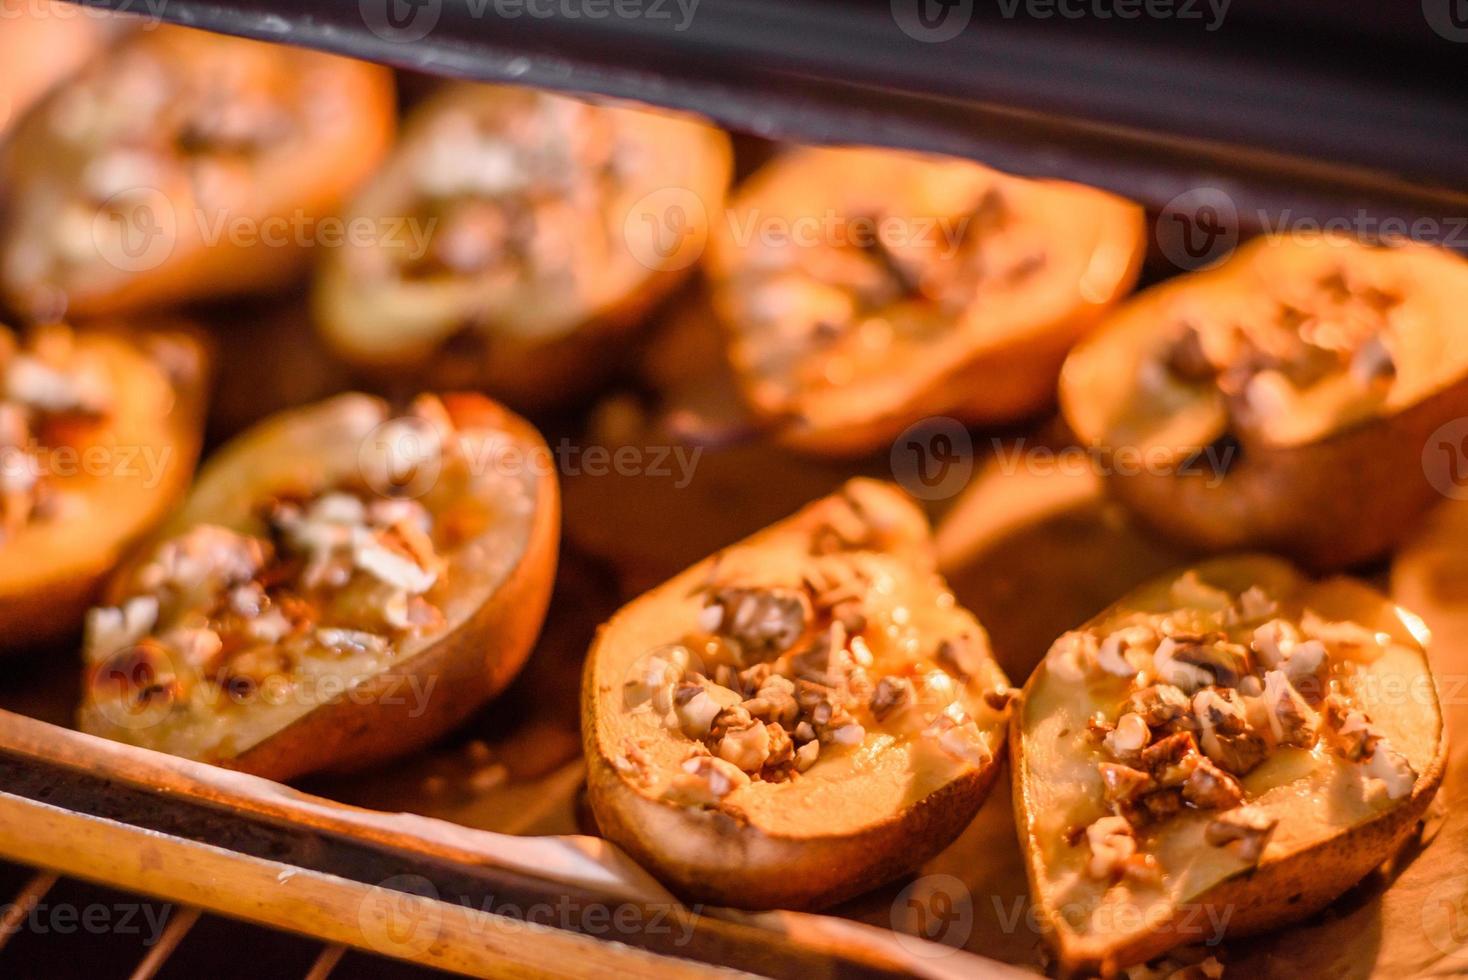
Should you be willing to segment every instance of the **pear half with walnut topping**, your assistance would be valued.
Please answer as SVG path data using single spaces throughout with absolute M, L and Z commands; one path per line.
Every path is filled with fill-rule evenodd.
M 1250 556 L 1215 560 L 1146 584 L 1082 627 L 1059 638 L 1027 685 L 1012 722 L 1011 744 L 1016 822 L 1035 902 L 1067 974 L 1107 975 L 1179 945 L 1276 928 L 1315 913 L 1388 859 L 1415 829 L 1442 780 L 1446 757 L 1442 714 L 1423 646 L 1427 634 L 1420 621 L 1360 582 L 1343 577 L 1314 583 L 1278 559 Z
M 307 50 L 155 24 L 122 39 L 33 106 L 14 130 L 0 177 L 8 217 L 0 234 L 0 290 L 8 304 L 33 316 L 116 314 L 226 295 L 269 292 L 301 277 L 304 249 L 345 235 L 331 220 L 342 202 L 373 170 L 388 149 L 395 125 L 393 75 L 384 67 Z
M 1422 466 L 1424 447 L 1435 428 L 1468 412 L 1468 333 L 1460 329 L 1461 296 L 1468 290 L 1468 261 L 1445 250 L 1411 244 L 1374 248 L 1340 235 L 1297 235 L 1256 240 L 1211 269 L 1156 286 L 1119 308 L 1068 357 L 1059 389 L 1065 418 L 1082 442 L 1101 452 L 1114 493 L 1151 525 L 1184 543 L 1214 550 L 1260 547 L 1280 551 L 1316 569 L 1342 568 L 1380 556 L 1396 543 L 1437 495 Z
M 188 486 L 198 453 L 204 421 L 207 356 L 190 328 L 143 330 L 116 326 L 77 330 L 59 324 L 36 328 L 19 337 L 0 324 L 0 649 L 37 646 L 76 635 L 102 581 L 132 543 L 162 520 Z
M 826 906 L 908 872 L 948 844 L 971 820 L 998 772 L 1010 694 L 979 623 L 956 603 L 937 573 L 927 525 L 918 509 L 891 485 L 858 479 L 793 516 L 701 562 L 622 609 L 601 629 L 588 658 L 583 689 L 583 722 L 590 800 L 601 830 L 685 897 L 743 908 L 806 908 Z
M 85 653 L 88 669 L 79 725 L 87 732 L 282 780 L 321 769 L 354 770 L 415 749 L 449 729 L 510 683 L 527 656 L 542 624 L 556 565 L 560 501 L 548 450 L 532 426 L 480 395 L 421 396 L 402 417 L 374 398 L 352 394 L 271 417 L 215 455 L 177 515 L 115 577 L 108 588 L 108 605 L 90 613 Z
M 1081 185 L 1018 179 L 965 160 L 869 148 L 797 149 L 773 161 L 744 185 L 713 238 L 709 269 L 715 307 L 728 332 L 730 359 L 749 407 L 791 447 L 823 455 L 852 456 L 877 450 L 908 426 L 932 415 L 954 415 L 969 423 L 1003 423 L 1033 415 L 1053 403 L 1058 372 L 1067 351 L 1135 282 L 1146 246 L 1141 207 Z
M 715 216 L 720 216 L 733 162 L 728 135 L 692 117 L 617 103 L 594 103 L 520 87 L 462 83 L 445 87 L 413 111 L 394 155 L 353 204 L 349 221 L 386 223 L 402 232 L 349 243 L 331 254 L 319 270 L 314 306 L 325 339 L 346 361 L 388 378 L 410 369 L 436 386 L 484 388 L 516 405 L 535 407 L 567 400 L 604 375 L 623 351 L 626 336 L 652 306 L 692 270 Z

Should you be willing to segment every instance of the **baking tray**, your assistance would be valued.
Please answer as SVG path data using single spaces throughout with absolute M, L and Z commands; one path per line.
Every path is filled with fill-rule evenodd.
M 566 554 L 554 618 L 523 679 L 469 729 L 432 752 L 363 776 L 312 780 L 294 789 L 67 731 L 78 685 L 70 649 L 15 667 L 0 700 L 0 855 L 330 941 L 469 975 L 704 974 L 739 970 L 773 976 L 1013 976 L 1043 964 L 1043 942 L 1031 924 L 1005 789 L 999 788 L 961 840 L 917 875 L 823 915 L 744 913 L 682 906 L 595 834 L 582 801 L 575 693 L 579 663 L 597 621 L 622 598 L 622 583 L 596 560 Z M 445 1 L 432 31 L 411 43 L 370 30 L 370 3 L 310 6 L 270 0 L 245 6 L 169 0 L 158 9 L 166 20 L 359 55 L 434 74 L 517 81 L 704 111 L 734 128 L 766 137 L 874 142 L 976 156 L 1018 172 L 1087 180 L 1163 208 L 1173 195 L 1202 186 L 1223 187 L 1243 213 L 1444 217 L 1468 213 L 1468 110 L 1456 100 L 1457 54 L 1413 19 L 1353 4 L 1327 30 L 1314 4 L 1238 8 L 1241 39 L 1214 47 L 1177 31 L 1053 30 L 1027 22 L 983 23 L 951 45 L 921 43 L 897 30 L 888 4 L 704 0 L 686 36 L 670 37 L 641 23 L 494 22 Z M 1094 610 L 1047 608 L 1034 597 L 1072 572 L 1113 594 L 1178 557 L 1115 522 L 1093 486 L 1041 486 L 999 524 L 964 522 L 949 561 L 962 595 L 996 631 L 1029 641 Z M 1303 928 L 1227 951 L 1244 975 L 1410 975 L 1463 963 L 1461 942 L 1430 963 L 1380 936 L 1376 957 L 1362 960 L 1358 937 L 1410 927 L 1468 842 L 1468 806 L 1458 764 L 1445 786 L 1434 822 L 1421 854 L 1399 877 L 1389 868 Z M 1304 25 L 1347 54 L 1374 43 L 1378 58 L 1305 59 L 1289 74 L 1268 40 Z M 1468 645 L 1468 630 L 1447 636 L 1449 650 Z M 934 916 L 958 900 L 967 917 Z

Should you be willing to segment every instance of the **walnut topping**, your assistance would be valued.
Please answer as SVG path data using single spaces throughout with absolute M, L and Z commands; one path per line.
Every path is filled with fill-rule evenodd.
M 869 705 L 872 714 L 880 722 L 885 720 L 890 714 L 911 704 L 916 697 L 911 680 L 904 678 L 884 677 L 878 682 Z
M 1213 675 L 1208 671 L 1194 664 L 1186 662 L 1177 655 L 1183 649 L 1173 637 L 1166 637 L 1159 644 L 1154 656 L 1154 669 L 1159 680 L 1187 694 L 1213 683 Z
M 1267 755 L 1268 748 L 1263 738 L 1251 730 L 1247 722 L 1244 705 L 1233 691 L 1226 688 L 1210 688 L 1198 692 L 1192 701 L 1193 712 L 1200 731 L 1200 746 L 1207 757 L 1227 771 L 1236 775 L 1243 775 L 1259 765 Z
M 1333 694 L 1326 698 L 1324 704 L 1324 720 L 1333 747 L 1342 757 L 1354 762 L 1362 761 L 1372 754 L 1380 737 L 1371 725 L 1369 717 L 1362 711 L 1351 707 L 1340 695 Z
M 1165 728 L 1188 715 L 1192 705 L 1182 690 L 1169 684 L 1157 684 L 1139 690 L 1130 695 L 1124 708 L 1126 712 L 1139 715 L 1148 726 L 1154 728 Z
M 674 709 L 680 729 L 690 738 L 700 739 L 709 735 L 713 729 L 715 720 L 725 709 L 739 705 L 741 699 L 738 694 L 726 688 L 696 679 L 682 681 L 674 692 Z
M 1417 774 L 1405 757 L 1395 750 L 1381 733 L 1374 728 L 1365 712 L 1351 708 L 1339 695 L 1333 694 L 1325 699 L 1323 715 L 1327 737 L 1335 752 L 1349 761 L 1361 763 L 1363 775 L 1378 784 L 1390 799 L 1398 799 L 1410 794 L 1416 782 Z
M 759 687 L 755 697 L 745 701 L 742 706 L 752 716 L 768 722 L 777 722 L 784 725 L 793 725 L 799 715 L 800 707 L 795 698 L 795 684 L 787 678 L 778 674 L 771 674 Z
M 1300 639 L 1299 631 L 1294 625 L 1285 620 L 1275 619 L 1258 626 L 1252 633 L 1251 648 L 1257 656 L 1259 662 L 1267 669 L 1274 669 L 1289 655 Z
M 1153 788 L 1152 778 L 1146 772 L 1123 765 L 1108 763 L 1101 763 L 1098 768 L 1101 776 L 1103 788 L 1103 798 L 1107 804 L 1114 807 L 1119 804 L 1131 804 L 1137 801 L 1148 789 Z
M 1123 873 L 1129 860 L 1137 853 L 1137 844 L 1131 825 L 1121 816 L 1107 816 L 1097 820 L 1086 829 L 1085 838 L 1091 853 L 1086 872 L 1093 878 L 1104 880 L 1114 879 Z
M 660 714 L 665 714 L 672 709 L 673 692 L 688 666 L 689 654 L 687 648 L 675 645 L 659 649 L 641 658 L 632 673 L 623 684 L 624 704 L 629 710 L 648 702 Z
M 773 659 L 791 648 L 804 636 L 812 617 L 811 603 L 804 592 L 787 589 L 766 589 L 725 587 L 711 591 L 700 626 L 737 642 L 744 654 L 759 660 Z
M 939 749 L 956 760 L 978 766 L 986 765 L 993 756 L 983 735 L 973 720 L 957 720 L 946 714 L 940 716 L 928 730 L 936 739 Z
M 1127 712 L 1120 717 L 1114 729 L 1104 736 L 1104 746 L 1115 757 L 1122 760 L 1135 759 L 1151 740 L 1151 733 L 1145 718 L 1140 714 L 1133 712 Z
M 1065 633 L 1055 640 L 1046 655 L 1045 662 L 1047 669 L 1061 679 L 1068 682 L 1078 682 L 1084 679 L 1094 663 L 1099 646 L 1096 636 L 1089 631 L 1077 630 Z
M 1197 385 L 1212 384 L 1229 400 L 1230 410 L 1240 424 L 1249 426 L 1288 409 L 1299 395 L 1333 376 L 1344 375 L 1374 397 L 1380 397 L 1397 372 L 1392 351 L 1393 321 L 1402 298 L 1393 290 L 1357 280 L 1360 274 L 1341 269 L 1324 275 L 1313 281 L 1292 282 L 1288 293 L 1270 299 L 1270 312 L 1242 319 L 1189 324 L 1158 360 L 1180 382 Z
M 1223 813 L 1208 823 L 1204 831 L 1206 843 L 1216 847 L 1227 847 L 1249 866 L 1257 864 L 1279 821 L 1256 807 L 1240 806 Z
M 1232 605 L 1226 618 L 1231 624 L 1259 622 L 1273 616 L 1278 610 L 1278 603 L 1260 588 L 1253 585 L 1240 594 L 1237 601 Z
M 155 596 L 139 596 L 128 600 L 120 607 L 97 607 L 88 612 L 85 625 L 84 656 L 88 663 L 97 663 L 139 641 L 152 630 L 157 621 L 159 604 Z
M 1149 653 L 1157 647 L 1157 635 L 1151 628 L 1144 626 L 1132 626 L 1113 632 L 1100 643 L 1095 655 L 1095 664 L 1102 672 L 1119 677 L 1132 677 L 1138 673 L 1138 667 L 1128 655 L 1133 651 Z
M 1384 738 L 1378 742 L 1374 751 L 1363 768 L 1365 775 L 1370 779 L 1379 781 L 1389 799 L 1399 799 L 1409 795 L 1414 787 L 1417 779 L 1417 774 L 1406 758 L 1390 746 Z
M 1182 786 L 1182 797 L 1188 804 L 1201 809 L 1223 809 L 1241 804 L 1244 799 L 1243 789 L 1237 781 L 1206 758 L 1200 758 Z
M 1318 720 L 1315 713 L 1295 689 L 1284 672 L 1275 670 L 1265 673 L 1263 699 L 1266 710 L 1268 727 L 1275 744 L 1305 748 L 1313 746 L 1317 739 Z
M 428 534 L 433 521 L 419 503 L 395 500 L 365 500 L 344 491 L 330 491 L 304 501 L 272 501 L 265 509 L 274 534 L 274 541 L 214 525 L 197 525 L 161 544 L 130 580 L 134 591 L 119 609 L 94 609 L 89 615 L 88 658 L 97 664 L 122 645 L 151 642 L 183 670 L 176 686 L 204 685 L 202 699 L 217 689 L 242 706 L 268 681 L 274 692 L 298 683 L 298 672 L 308 658 L 377 662 L 395 652 L 394 640 L 436 627 L 443 617 L 421 594 L 435 582 L 441 565 Z M 629 697 L 651 697 L 629 688 Z
M 765 723 L 751 719 L 746 723 L 728 727 L 717 744 L 717 755 L 746 772 L 759 772 L 770 758 L 771 745 L 770 735 Z
M 667 798 L 684 805 L 705 806 L 714 806 L 735 790 L 749 782 L 749 776 L 737 766 L 724 759 L 705 755 L 695 755 L 684 762 L 680 771 L 671 780 L 665 794 Z
M 807 741 L 794 751 L 795 768 L 799 772 L 805 772 L 817 761 L 820 751 L 820 742 L 813 739 Z

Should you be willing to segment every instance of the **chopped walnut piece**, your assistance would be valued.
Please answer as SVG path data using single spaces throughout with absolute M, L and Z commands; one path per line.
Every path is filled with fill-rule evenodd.
M 1374 751 L 1363 767 L 1366 776 L 1381 783 L 1388 798 L 1394 800 L 1410 795 L 1417 781 L 1417 773 L 1405 757 L 1390 746 L 1384 738 L 1377 743 Z
M 674 709 L 681 731 L 690 738 L 701 739 L 710 733 L 718 716 L 727 708 L 738 705 L 740 701 L 738 694 L 720 686 L 695 680 L 683 680 L 674 691 Z
M 770 755 L 770 738 L 768 729 L 763 722 L 751 719 L 747 723 L 728 727 L 717 744 L 717 755 L 745 772 L 754 773 L 762 770 Z
M 1094 661 L 1099 644 L 1095 635 L 1088 631 L 1077 630 L 1064 633 L 1054 641 L 1045 658 L 1045 663 L 1048 670 L 1064 681 L 1077 682 L 1084 680 Z
M 784 725 L 793 725 L 799 714 L 800 708 L 795 697 L 795 686 L 789 679 L 777 674 L 771 674 L 760 686 L 754 698 L 745 701 L 742 706 L 751 716 L 769 723 L 778 723 Z
M 1091 855 L 1087 865 L 1087 873 L 1093 878 L 1104 880 L 1116 878 L 1122 874 L 1128 862 L 1137 852 L 1137 845 L 1131 825 L 1122 817 L 1114 815 L 1100 818 L 1087 827 L 1085 834 Z
M 1136 759 L 1151 740 L 1151 732 L 1143 716 L 1134 712 L 1126 712 L 1119 718 L 1114 729 L 1105 735 L 1103 745 L 1115 758 L 1126 761 Z
M 142 568 L 137 579 L 140 587 L 151 592 L 170 590 L 186 595 L 215 592 L 248 582 L 260 572 L 269 558 L 268 543 L 213 525 L 197 525 L 184 534 L 161 545 L 150 562 Z
M 1209 585 L 1201 580 L 1196 570 L 1190 569 L 1171 584 L 1171 597 L 1179 607 L 1200 609 L 1218 612 L 1224 612 L 1233 605 L 1233 599 L 1228 592 Z
M 1188 776 L 1182 787 L 1182 797 L 1188 804 L 1201 809 L 1224 809 L 1240 805 L 1244 799 L 1244 792 L 1237 779 L 1215 766 L 1207 757 L 1199 757 L 1196 766 Z
M 789 733 L 778 723 L 770 723 L 765 726 L 768 738 L 767 754 L 762 775 L 765 780 L 776 780 L 787 774 L 780 771 L 790 769 L 794 761 L 795 745 Z
M 700 623 L 702 627 L 735 641 L 744 655 L 759 660 L 770 660 L 792 648 L 804 635 L 812 619 L 811 604 L 804 592 L 796 589 L 767 589 L 740 587 L 722 587 L 712 591 Z
M 1323 716 L 1327 733 L 1336 752 L 1349 761 L 1358 762 L 1368 758 L 1374 751 L 1380 736 L 1371 726 L 1369 717 L 1363 712 L 1350 706 L 1344 698 L 1337 694 L 1332 694 L 1325 699 Z
M 986 765 L 992 758 L 992 753 L 976 723 L 970 720 L 955 722 L 948 715 L 942 715 L 935 724 L 937 744 L 942 751 L 954 759 L 977 766 Z
M 1140 798 L 1152 785 L 1152 779 L 1146 772 L 1123 765 L 1108 763 L 1100 763 L 1098 769 L 1102 780 L 1103 798 L 1108 805 L 1115 807 L 1120 804 L 1131 804 Z
M 1267 619 L 1278 612 L 1278 604 L 1270 596 L 1257 586 L 1252 586 L 1240 594 L 1236 603 L 1231 607 L 1227 618 L 1230 623 L 1252 623 Z
M 794 755 L 795 769 L 799 772 L 805 772 L 817 761 L 820 751 L 820 742 L 815 740 L 809 740 L 796 749 Z
M 1157 636 L 1151 628 L 1143 626 L 1132 626 L 1112 632 L 1100 643 L 1095 655 L 1095 665 L 1104 673 L 1123 678 L 1132 677 L 1138 673 L 1138 667 L 1127 655 L 1132 651 L 1150 652 L 1157 646 Z
M 1159 644 L 1154 654 L 1154 669 L 1157 677 L 1163 684 L 1170 685 L 1188 695 L 1199 689 L 1214 683 L 1214 676 L 1210 671 L 1183 660 L 1178 653 L 1187 648 L 1172 637 L 1166 637 Z M 1187 647 L 1195 647 L 1200 645 L 1188 643 Z
M 684 805 L 714 806 L 736 789 L 749 783 L 749 777 L 744 771 L 726 760 L 706 755 L 697 755 L 682 763 L 682 771 L 673 776 L 664 796 Z
M 1260 664 L 1267 669 L 1274 669 L 1287 657 L 1301 638 L 1298 629 L 1287 620 L 1273 619 L 1255 628 L 1252 635 L 1251 648 L 1255 653 Z
M 1189 698 L 1177 687 L 1167 684 L 1157 684 L 1135 691 L 1127 700 L 1124 711 L 1140 715 L 1147 725 L 1153 728 L 1163 728 L 1188 717 L 1191 709 Z
M 1239 686 L 1240 681 L 1253 673 L 1253 662 L 1248 648 L 1219 639 L 1208 642 L 1177 642 L 1170 652 L 1178 663 L 1200 669 L 1206 673 L 1208 683 L 1231 687 Z M 1159 676 L 1163 675 L 1163 668 L 1158 666 Z M 1197 674 L 1188 674 L 1190 679 L 1197 678 Z M 1159 661 L 1162 655 L 1159 647 Z M 1186 690 L 1186 685 L 1178 684 Z
M 1140 762 L 1161 787 L 1180 786 L 1204 760 L 1191 733 L 1180 732 L 1164 738 L 1143 750 Z
M 906 707 L 915 701 L 915 692 L 911 681 L 906 678 L 884 677 L 877 684 L 869 705 L 870 710 L 878 722 L 884 721 L 889 715 Z
M 1269 750 L 1263 738 L 1249 728 L 1245 706 L 1231 689 L 1214 687 L 1199 691 L 1193 698 L 1192 708 L 1200 732 L 1199 745 L 1207 757 L 1230 773 L 1242 775 L 1250 771 L 1263 761 Z
M 1318 720 L 1315 713 L 1290 683 L 1284 671 L 1272 670 L 1265 673 L 1263 698 L 1270 732 L 1275 743 L 1279 745 L 1308 748 L 1316 744 Z
M 159 607 L 157 598 L 153 596 L 138 596 L 128 600 L 120 607 L 97 607 L 88 612 L 85 624 L 84 656 L 88 663 L 97 663 L 139 641 L 151 631 L 157 622 Z
M 1222 813 L 1207 824 L 1204 834 L 1206 842 L 1214 847 L 1229 847 L 1241 860 L 1250 865 L 1257 864 L 1279 821 L 1258 808 L 1249 806 L 1239 806 Z
M 846 647 L 846 632 L 839 623 L 832 623 L 826 630 L 818 634 L 809 647 L 791 657 L 790 667 L 795 676 L 801 680 L 834 688 L 842 686 L 856 665 Z

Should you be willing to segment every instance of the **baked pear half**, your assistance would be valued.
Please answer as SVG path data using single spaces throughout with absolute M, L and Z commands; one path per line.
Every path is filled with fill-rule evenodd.
M 1102 454 L 1112 491 L 1155 528 L 1185 543 L 1215 551 L 1263 546 L 1319 570 L 1344 568 L 1385 554 L 1438 495 L 1423 470 L 1424 445 L 1437 427 L 1468 412 L 1468 335 L 1460 327 L 1459 302 L 1468 285 L 1468 262 L 1447 250 L 1421 245 L 1370 246 L 1336 234 L 1258 238 L 1215 267 L 1151 288 L 1116 310 L 1067 360 L 1060 387 L 1063 412 L 1078 438 Z
M 1103 192 L 1072 184 L 1016 179 L 969 161 L 868 148 L 825 148 L 794 150 L 770 163 L 744 185 L 714 237 L 709 268 L 716 309 L 728 332 L 729 356 L 751 409 L 792 446 L 827 455 L 860 455 L 880 448 L 910 424 L 932 415 L 951 415 L 972 423 L 1000 423 L 1032 415 L 1053 402 L 1056 377 L 1068 348 L 1135 282 L 1146 245 L 1142 208 Z
M 1446 754 L 1442 713 L 1423 645 L 1427 633 L 1419 620 L 1355 579 L 1311 581 L 1277 558 L 1247 556 L 1214 560 L 1143 586 L 1077 630 L 1061 635 L 1027 684 L 1014 716 L 1011 744 L 1016 821 L 1034 898 L 1066 974 L 1108 975 L 1182 944 L 1276 928 L 1315 913 L 1390 857 L 1416 827 L 1443 778 Z
M 572 397 L 614 363 L 623 335 L 692 268 L 722 207 L 731 171 L 731 148 L 726 134 L 690 117 L 610 103 L 591 103 L 528 88 L 461 83 L 446 86 L 413 111 L 396 152 L 351 207 L 351 221 L 399 221 L 403 234 L 355 242 L 333 252 L 318 272 L 315 313 L 329 344 L 346 360 L 377 373 L 412 371 L 438 385 L 483 387 L 517 404 L 535 407 Z
M 133 33 L 41 101 L 18 125 L 0 183 L 9 213 L 0 241 L 0 287 L 10 304 L 33 315 L 104 315 L 223 295 L 267 291 L 294 280 L 303 269 L 302 249 L 344 236 L 331 222 L 344 199 L 371 173 L 386 152 L 395 126 L 394 86 L 389 69 L 309 51 L 170 26 Z
M 541 627 L 555 572 L 559 494 L 544 443 L 532 426 L 480 395 L 420 396 L 404 416 L 368 396 L 350 394 L 272 417 L 236 439 L 212 458 L 177 515 L 109 582 L 108 604 L 89 613 L 85 652 L 87 672 L 79 727 L 95 734 L 280 780 L 322 770 L 352 770 L 411 751 L 454 726 L 507 685 L 522 665 Z
M 585 667 L 583 717 L 590 801 L 600 829 L 683 896 L 745 909 L 822 907 L 871 888 L 919 866 L 957 836 L 973 817 L 998 772 L 1010 694 L 978 621 L 957 605 L 937 573 L 926 522 L 918 509 L 891 485 L 858 479 L 793 516 L 703 561 L 623 608 L 600 630 Z
M 194 333 L 187 328 L 147 330 L 100 326 L 82 331 L 54 323 L 19 335 L 0 325 L 0 651 L 33 647 L 75 636 L 100 584 L 131 544 L 162 520 L 188 486 L 198 454 L 203 426 L 207 358 Z

